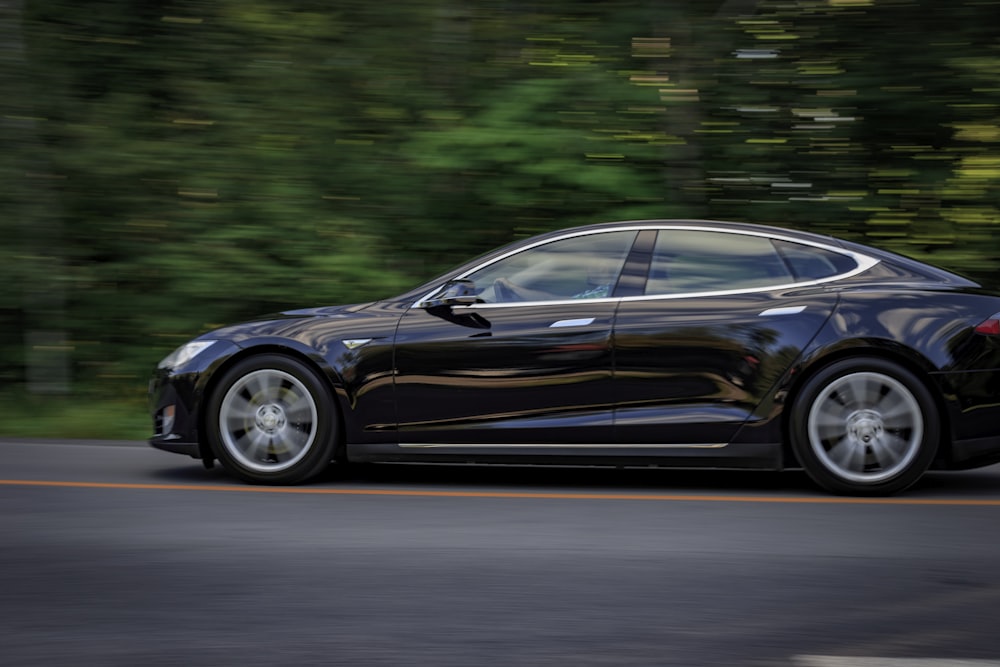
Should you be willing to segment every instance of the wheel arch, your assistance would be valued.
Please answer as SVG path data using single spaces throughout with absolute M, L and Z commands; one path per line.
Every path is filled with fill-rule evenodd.
M 922 384 L 932 397 L 939 421 L 939 440 L 934 461 L 948 460 L 952 429 L 950 414 L 940 387 L 931 377 L 933 366 L 925 358 L 911 350 L 900 349 L 899 345 L 890 341 L 844 341 L 837 348 L 815 356 L 798 367 L 788 388 L 784 403 L 787 409 L 783 409 L 781 420 L 782 450 L 784 467 L 802 467 L 791 446 L 791 424 L 792 412 L 806 383 L 815 375 L 833 364 L 846 359 L 878 359 L 896 364 L 913 374 Z
M 343 459 L 345 452 L 345 433 L 343 401 L 343 382 L 336 370 L 318 362 L 313 356 L 293 347 L 274 343 L 268 343 L 241 348 L 227 359 L 215 369 L 203 388 L 202 399 L 199 403 L 203 405 L 216 390 L 220 381 L 231 367 L 251 357 L 267 354 L 275 354 L 285 356 L 300 362 L 314 370 L 322 379 L 330 393 L 334 397 L 333 406 L 339 417 L 337 421 L 337 447 L 335 453 L 336 459 Z M 206 409 L 200 409 L 197 418 L 199 451 L 201 458 L 207 465 L 216 459 L 208 441 L 206 427 L 207 413 Z

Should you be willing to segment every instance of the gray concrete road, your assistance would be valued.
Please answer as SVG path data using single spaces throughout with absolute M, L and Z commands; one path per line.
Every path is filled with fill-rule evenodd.
M 1000 468 L 932 475 L 914 491 L 888 502 L 838 499 L 816 491 L 800 474 L 418 467 L 369 467 L 330 475 L 316 484 L 279 491 L 243 486 L 193 460 L 152 450 L 141 443 L 0 442 L 0 665 L 425 665 L 437 667 L 492 665 L 574 666 L 673 665 L 828 667 L 1000 665 Z

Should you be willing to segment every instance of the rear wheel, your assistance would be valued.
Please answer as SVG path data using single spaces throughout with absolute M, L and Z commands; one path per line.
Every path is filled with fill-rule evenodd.
M 823 369 L 807 381 L 793 407 L 791 422 L 792 447 L 805 470 L 817 484 L 836 493 L 859 495 L 885 495 L 899 492 L 916 482 L 933 460 L 939 439 L 940 429 L 934 401 L 928 389 L 914 374 L 894 363 L 879 359 L 849 359 L 837 362 Z
M 333 457 L 337 434 L 336 411 L 331 394 L 322 377 L 303 363 L 284 355 L 268 354 L 245 359 L 226 372 L 209 400 L 206 424 L 208 438 L 214 454 L 226 469 L 247 482 L 272 484 L 293 484 L 312 478 L 327 468 Z

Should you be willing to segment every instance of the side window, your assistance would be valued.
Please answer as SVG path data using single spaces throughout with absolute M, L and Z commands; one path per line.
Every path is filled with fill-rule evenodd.
M 795 282 L 790 270 L 768 238 L 741 234 L 694 230 L 661 230 L 658 234 L 646 287 L 646 294 L 676 294 L 744 289 Z
M 614 231 L 566 238 L 530 248 L 492 263 L 465 277 L 474 281 L 480 297 L 485 303 L 500 303 L 595 298 L 611 296 L 637 231 Z
M 819 248 L 786 241 L 775 240 L 774 244 L 794 274 L 796 281 L 816 280 L 849 272 L 857 267 L 856 261 L 849 256 Z

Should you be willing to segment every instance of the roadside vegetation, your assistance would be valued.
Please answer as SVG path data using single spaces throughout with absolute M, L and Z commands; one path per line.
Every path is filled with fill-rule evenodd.
M 500 0 L 401 2 L 258 0 L 101 1 L 25 0 L 0 7 L 0 146 L 0 367 L 0 434 L 130 438 L 147 436 L 144 393 L 150 369 L 177 344 L 212 326 L 290 307 L 362 301 L 398 292 L 475 254 L 535 232 L 591 222 L 645 218 L 714 218 L 777 224 L 864 241 L 993 281 L 1000 249 L 1000 48 L 994 4 L 973 0 L 630 1 L 518 3 Z

